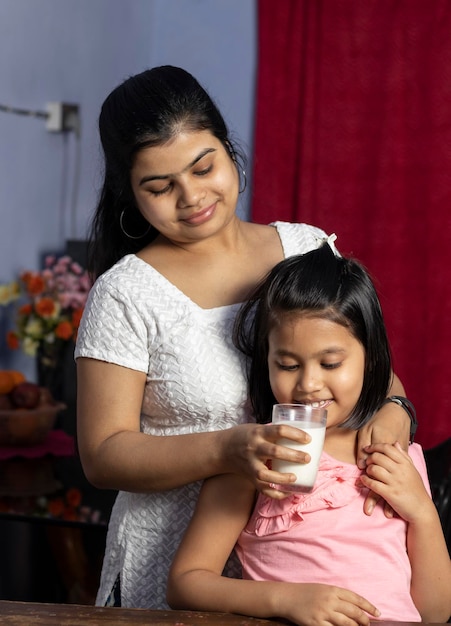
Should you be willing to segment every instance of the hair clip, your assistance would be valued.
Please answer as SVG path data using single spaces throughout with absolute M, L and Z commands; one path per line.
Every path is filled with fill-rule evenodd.
M 340 255 L 334 243 L 337 238 L 337 234 L 333 233 L 328 236 L 328 237 L 321 239 L 321 241 L 323 245 L 328 244 L 335 256 L 340 256 Z

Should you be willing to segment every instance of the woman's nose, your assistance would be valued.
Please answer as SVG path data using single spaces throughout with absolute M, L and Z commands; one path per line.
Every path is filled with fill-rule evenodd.
M 177 205 L 180 208 L 187 208 L 193 206 L 197 206 L 201 200 L 205 197 L 206 193 L 204 189 L 200 185 L 192 184 L 186 184 L 180 185 L 180 189 L 179 194 Z

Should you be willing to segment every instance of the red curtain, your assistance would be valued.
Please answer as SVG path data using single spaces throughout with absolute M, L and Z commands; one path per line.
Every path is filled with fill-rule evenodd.
M 416 441 L 429 448 L 451 436 L 451 1 L 443 0 L 258 0 L 258 70 L 252 212 L 252 220 L 262 223 L 279 220 L 308 222 L 338 235 L 337 244 L 342 253 L 354 255 L 367 266 L 377 285 L 387 324 L 396 370 L 417 410 L 420 424 Z

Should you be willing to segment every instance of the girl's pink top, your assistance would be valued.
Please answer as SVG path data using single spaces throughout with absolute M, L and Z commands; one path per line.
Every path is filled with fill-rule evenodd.
M 259 495 L 252 515 L 245 530 L 241 534 L 236 549 L 243 567 L 243 579 L 272 580 L 291 582 L 313 582 L 334 585 L 354 591 L 373 603 L 381 612 L 380 620 L 422 621 L 410 595 L 411 567 L 406 548 L 407 523 L 398 517 L 391 519 L 385 517 L 381 500 L 370 517 L 364 514 L 363 505 L 368 490 L 361 485 L 359 478 L 362 473 L 356 466 L 338 461 L 323 452 L 316 484 L 312 492 L 305 494 L 295 494 L 282 501 Z M 425 462 L 421 447 L 413 443 L 409 448 L 409 453 L 430 495 L 430 490 Z

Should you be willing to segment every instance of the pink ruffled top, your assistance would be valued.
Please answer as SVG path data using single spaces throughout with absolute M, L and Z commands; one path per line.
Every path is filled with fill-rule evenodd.
M 406 549 L 407 524 L 401 518 L 387 519 L 384 514 L 382 503 L 378 504 L 370 517 L 363 513 L 363 504 L 368 491 L 360 482 L 361 471 L 356 465 L 340 462 L 323 452 L 315 488 L 308 494 L 297 493 L 284 500 L 277 500 L 259 495 L 252 515 L 238 541 L 236 549 L 242 564 L 244 578 L 256 580 L 277 580 L 291 582 L 314 582 L 334 585 L 349 589 L 365 597 L 381 611 L 381 619 L 403 621 L 422 621 L 410 595 L 411 568 Z M 430 494 L 424 455 L 418 443 L 409 447 L 409 453 Z

